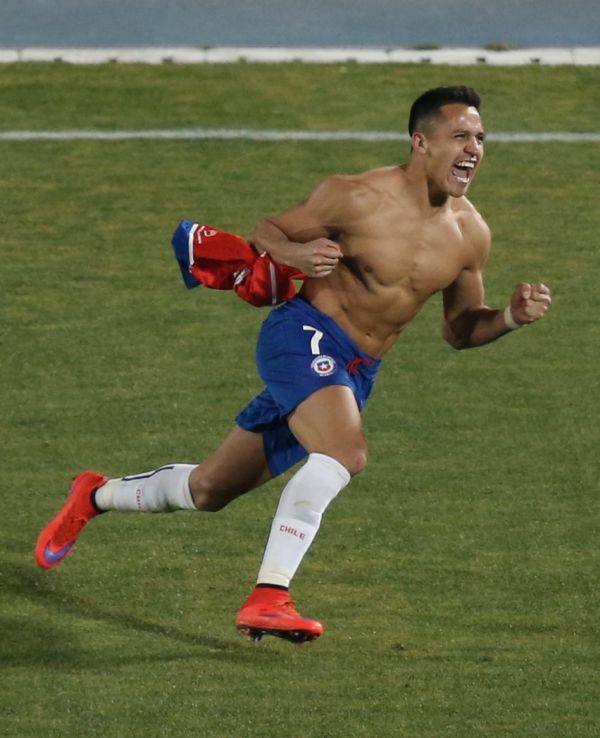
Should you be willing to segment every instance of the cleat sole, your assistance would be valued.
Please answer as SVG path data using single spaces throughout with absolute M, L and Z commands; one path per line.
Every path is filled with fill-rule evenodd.
M 271 629 L 265 628 L 258 628 L 245 625 L 238 625 L 237 630 L 240 635 L 250 637 L 253 641 L 258 642 L 262 639 L 262 637 L 268 635 L 285 640 L 297 645 L 317 640 L 319 635 L 309 631 L 296 629 L 292 630 Z

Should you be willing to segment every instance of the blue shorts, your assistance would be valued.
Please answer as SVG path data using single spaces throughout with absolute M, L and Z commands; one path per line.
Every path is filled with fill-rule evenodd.
M 256 356 L 258 370 L 267 387 L 236 418 L 237 425 L 246 430 L 263 433 L 265 453 L 272 476 L 278 476 L 308 454 L 289 430 L 286 417 L 306 398 L 323 387 L 334 385 L 348 386 L 353 392 L 361 411 L 370 393 L 381 362 L 362 351 L 332 318 L 318 310 L 299 295 L 272 311 L 263 324 L 258 339 Z

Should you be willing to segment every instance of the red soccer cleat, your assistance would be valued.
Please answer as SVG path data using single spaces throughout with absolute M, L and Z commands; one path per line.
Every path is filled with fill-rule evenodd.
M 301 616 L 296 610 L 288 591 L 272 587 L 256 587 L 252 592 L 238 613 L 236 620 L 237 629 L 240 634 L 249 636 L 254 640 L 259 640 L 265 635 L 270 635 L 285 639 L 297 644 L 316 640 L 324 631 L 323 626 L 317 621 Z
M 92 493 L 106 482 L 108 478 L 96 472 L 86 471 L 77 476 L 72 483 L 67 500 L 59 512 L 48 525 L 44 527 L 38 538 L 35 550 L 35 561 L 41 567 L 47 569 L 53 568 L 63 561 L 73 548 L 81 532 L 90 519 L 96 516 L 99 512 L 92 503 Z

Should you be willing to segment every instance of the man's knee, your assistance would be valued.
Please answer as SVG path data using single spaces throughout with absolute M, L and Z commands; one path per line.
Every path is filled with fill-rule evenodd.
M 236 498 L 269 480 L 271 476 L 264 453 L 262 434 L 245 431 L 236 426 L 222 445 L 198 466 L 193 469 L 189 479 L 190 492 L 195 505 L 200 510 L 214 512 L 219 511 Z
M 230 500 L 224 490 L 219 488 L 217 480 L 211 478 L 211 475 L 198 466 L 192 472 L 189 479 L 190 492 L 195 506 L 199 511 L 216 512 L 224 508 Z
M 266 467 L 244 469 L 233 461 L 225 468 L 219 464 L 214 464 L 209 461 L 197 466 L 192 472 L 189 479 L 190 493 L 195 506 L 198 510 L 210 512 L 218 512 L 239 496 L 264 483 L 270 478 L 270 473 Z
M 355 476 L 365 469 L 368 461 L 368 450 L 366 444 L 360 443 L 347 448 L 331 455 L 344 466 L 352 476 Z

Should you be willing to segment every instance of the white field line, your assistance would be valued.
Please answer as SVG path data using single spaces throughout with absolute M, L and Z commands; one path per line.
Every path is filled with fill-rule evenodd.
M 352 47 L 331 47 L 317 48 L 295 47 L 185 47 L 58 48 L 40 47 L 0 48 L 0 63 L 31 62 L 60 62 L 74 64 L 133 63 L 159 64 L 168 63 L 193 64 L 216 64 L 246 62 L 259 63 L 290 63 L 295 62 L 314 63 L 407 64 L 517 66 L 534 65 L 600 65 L 600 47 L 548 48 L 532 48 L 497 51 L 479 48 L 444 48 L 425 50 L 400 48 Z
M 0 131 L 0 141 L 66 141 L 85 140 L 114 141 L 148 139 L 179 140 L 242 140 L 271 142 L 276 141 L 349 141 L 372 142 L 401 141 L 408 142 L 409 138 L 405 133 L 385 131 L 353 131 L 341 130 L 333 131 L 278 130 L 208 128 L 105 131 L 99 130 L 27 131 Z M 487 141 L 497 142 L 530 143 L 561 142 L 600 142 L 600 132 L 497 132 L 488 134 Z

